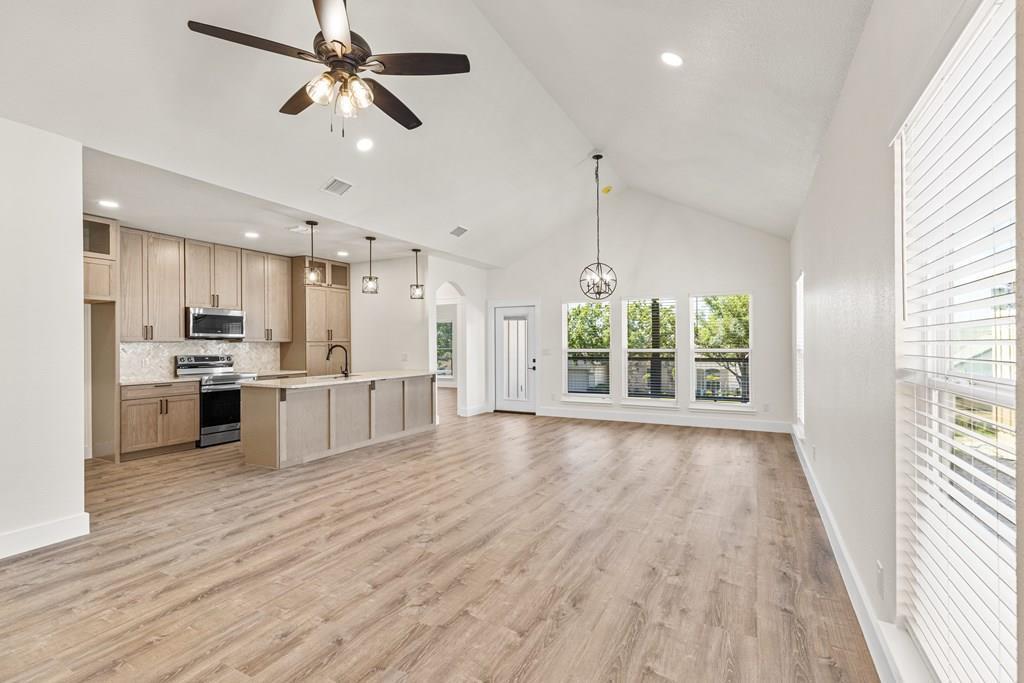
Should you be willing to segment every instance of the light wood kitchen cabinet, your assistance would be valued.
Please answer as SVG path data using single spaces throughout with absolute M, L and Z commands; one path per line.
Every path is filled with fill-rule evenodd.
M 242 251 L 242 309 L 246 314 L 246 341 L 264 341 L 287 342 L 292 338 L 291 279 L 291 259 L 252 251 Z
M 161 422 L 161 445 L 173 445 L 191 442 L 198 440 L 200 431 L 199 422 L 199 396 L 185 396 L 169 397 L 164 399 L 164 413 Z
M 154 234 L 148 234 L 147 239 L 147 316 L 150 327 L 150 341 L 176 341 L 184 339 L 184 239 Z
M 314 262 L 322 265 L 328 284 L 311 285 L 306 282 L 305 268 L 309 261 L 308 257 L 299 256 L 292 259 L 291 268 L 291 289 L 293 324 L 293 336 L 289 343 L 283 344 L 281 350 L 281 368 L 288 370 L 304 370 L 310 375 L 339 374 L 344 366 L 344 352 L 336 351 L 328 365 L 325 357 L 330 344 L 341 344 L 351 354 L 351 327 L 350 292 L 347 287 L 349 264 L 320 260 Z
M 306 342 L 328 342 L 327 301 L 328 289 L 317 286 L 307 286 L 305 290 L 306 330 Z
M 241 309 L 242 290 L 241 285 L 241 249 L 227 246 L 192 240 L 185 240 L 185 275 L 186 305 L 190 307 L 210 307 L 230 309 Z
M 146 316 L 146 233 L 125 229 L 120 231 L 120 291 L 121 341 L 142 341 L 148 339 L 148 324 Z
M 267 298 L 266 307 L 270 340 L 276 342 L 287 342 L 292 340 L 292 333 L 291 258 L 272 255 L 267 255 Z
M 84 298 L 86 303 L 112 302 L 116 300 L 119 274 L 116 262 L 104 259 L 99 259 L 86 256 L 83 260 Z
M 350 340 L 350 295 L 348 290 L 337 289 L 315 286 L 307 286 L 305 290 L 306 324 L 306 342 L 345 341 Z
M 122 229 L 120 233 L 121 341 L 178 341 L 184 339 L 184 239 L 129 229 Z
M 266 271 L 266 255 L 258 252 L 242 251 L 242 308 L 246 315 L 246 333 L 245 340 L 250 341 L 267 341 L 268 333 L 266 305 L 267 276 Z
M 83 215 L 83 256 L 92 258 L 112 261 L 116 261 L 118 257 L 118 241 L 119 226 L 117 221 L 88 215 Z
M 160 447 L 160 424 L 162 413 L 163 399 L 156 398 L 121 401 L 121 452 L 125 453 Z
M 328 289 L 326 299 L 326 315 L 327 341 L 351 340 L 350 321 L 350 292 L 346 289 Z
M 84 299 L 86 303 L 96 303 L 113 302 L 117 300 L 118 286 L 120 275 L 117 263 L 119 247 L 119 226 L 116 221 L 85 215 L 83 219 L 83 283 Z
M 199 404 L 198 383 L 179 383 L 170 385 L 150 385 L 130 387 L 122 387 L 121 416 L 121 452 L 126 453 L 191 443 L 199 439 Z

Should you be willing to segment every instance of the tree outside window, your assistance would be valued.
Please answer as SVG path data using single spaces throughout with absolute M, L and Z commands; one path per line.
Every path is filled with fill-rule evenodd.
M 454 377 L 454 347 L 453 326 L 453 322 L 437 322 L 436 327 L 437 367 L 437 374 L 441 377 Z
M 693 332 L 694 396 L 695 401 L 726 402 L 745 404 L 750 403 L 750 295 L 694 296 L 691 307 Z
M 610 384 L 610 305 L 606 303 L 583 303 L 566 305 L 566 347 L 567 393 L 574 394 L 608 395 Z
M 647 398 L 674 399 L 676 395 L 676 303 L 670 299 L 655 299 L 630 300 L 625 303 L 626 343 L 626 382 L 627 396 L 633 398 Z

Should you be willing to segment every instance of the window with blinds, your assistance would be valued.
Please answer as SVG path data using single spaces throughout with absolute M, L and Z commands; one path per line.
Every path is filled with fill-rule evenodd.
M 699 296 L 691 298 L 691 359 L 694 403 L 706 402 L 745 405 L 750 404 L 750 295 L 738 295 Z
M 1015 3 L 1011 0 L 985 0 L 905 123 L 895 142 L 902 252 L 902 320 L 898 353 L 899 517 L 898 611 L 940 681 L 1015 681 L 1017 668 L 1015 471 L 1016 291 L 1015 191 Z
M 626 390 L 627 398 L 676 399 L 676 304 L 675 300 L 654 298 L 624 301 Z
M 565 332 L 564 338 L 565 370 L 565 385 L 567 394 L 582 394 L 607 397 L 610 393 L 610 305 L 606 303 L 579 303 L 565 305 L 564 310 Z
M 794 375 L 795 412 L 798 428 L 803 429 L 805 422 L 805 379 L 804 356 L 805 339 L 804 322 L 805 318 L 804 305 L 804 275 L 802 272 L 796 280 L 794 292 Z

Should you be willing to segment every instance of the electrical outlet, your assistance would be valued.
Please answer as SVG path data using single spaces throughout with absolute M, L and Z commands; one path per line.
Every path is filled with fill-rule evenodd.
M 768 403 L 764 403 L 763 406 L 763 412 L 767 413 L 770 412 L 770 404 Z
M 816 461 L 816 445 L 812 444 L 811 447 L 811 451 L 812 461 Z
M 877 586 L 876 586 L 878 593 L 880 599 L 885 600 L 885 570 L 883 564 L 879 561 L 876 560 L 876 580 Z
M 407 352 L 403 352 L 401 355 L 401 359 L 403 362 L 407 362 L 409 358 L 409 354 Z

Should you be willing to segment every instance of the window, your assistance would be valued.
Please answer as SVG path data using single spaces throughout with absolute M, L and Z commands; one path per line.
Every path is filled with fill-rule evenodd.
M 437 373 L 439 377 L 455 377 L 453 322 L 448 321 L 436 323 L 436 330 L 437 364 Z
M 896 306 L 901 310 L 897 398 L 899 434 L 898 611 L 939 680 L 1014 681 L 1017 673 L 1016 610 L 1015 295 L 1016 287 L 1015 201 L 1015 2 L 985 0 L 905 123 L 894 144 L 897 170 L 898 224 L 902 255 L 897 263 L 904 284 Z
M 692 354 L 694 401 L 702 403 L 721 403 L 743 405 L 750 403 L 750 295 L 694 296 L 691 301 Z
M 626 380 L 626 395 L 631 398 L 676 399 L 676 301 L 666 299 L 625 300 L 624 310 L 626 350 L 625 354 Z
M 610 305 L 606 303 L 580 303 L 565 306 L 565 316 L 566 390 L 568 394 L 608 396 L 610 392 Z
M 794 323 L 795 327 L 794 334 L 794 376 L 795 410 L 797 425 L 802 429 L 805 423 L 805 368 L 804 364 L 805 338 L 804 321 L 805 317 L 804 306 L 804 276 L 802 272 L 795 282 L 794 303 Z

